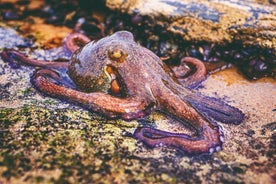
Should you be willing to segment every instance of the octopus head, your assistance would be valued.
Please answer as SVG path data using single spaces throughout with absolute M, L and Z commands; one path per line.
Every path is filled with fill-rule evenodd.
M 123 65 L 129 56 L 129 52 L 131 45 L 135 45 L 134 39 L 132 33 L 125 31 L 121 31 L 115 33 L 112 35 L 99 40 L 96 42 L 90 42 L 81 49 L 75 52 L 72 57 L 69 65 L 68 72 L 69 76 L 74 82 L 82 91 L 89 92 L 94 92 L 99 91 L 111 93 L 115 95 L 124 96 L 124 82 L 117 69 Z

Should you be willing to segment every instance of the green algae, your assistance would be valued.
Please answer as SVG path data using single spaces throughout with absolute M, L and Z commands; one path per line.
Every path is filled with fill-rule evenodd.
M 0 159 L 1 160 L 0 169 L 1 176 L 7 179 L 14 178 L 27 174 L 31 170 L 39 169 L 46 170 L 54 170 L 58 168 L 63 171 L 58 178 L 50 178 L 51 181 L 56 182 L 72 176 L 85 175 L 97 172 L 103 173 L 109 173 L 109 162 L 112 154 L 118 154 L 116 149 L 122 149 L 118 144 L 124 140 L 118 137 L 122 132 L 122 130 L 109 122 L 102 122 L 99 117 L 92 119 L 87 117 L 92 114 L 86 112 L 74 111 L 66 109 L 56 110 L 50 110 L 43 108 L 35 108 L 27 106 L 17 109 L 0 109 L 1 144 Z M 28 175 L 28 181 L 38 181 L 45 180 L 40 175 L 38 180 Z M 135 143 L 134 139 L 128 138 L 128 141 Z M 88 172 L 84 172 L 82 168 L 87 168 Z M 127 147 L 124 147 L 125 151 L 127 151 Z M 100 164 L 96 160 L 101 160 Z
M 169 158 L 168 155 L 163 158 L 146 158 L 139 154 L 145 151 L 137 145 L 137 141 L 131 137 L 123 135 L 125 131 L 131 132 L 138 125 L 136 121 L 132 122 L 127 122 L 120 120 L 107 120 L 104 118 L 80 109 L 62 109 L 50 110 L 46 108 L 29 106 L 25 106 L 17 109 L 5 108 L 0 108 L 0 123 L 1 131 L 0 168 L 1 181 L 33 183 L 122 183 L 135 183 L 139 182 L 154 183 L 163 182 L 168 183 L 181 181 L 175 174 L 175 170 L 169 171 L 175 167 L 178 160 L 173 157 Z M 187 173 L 195 171 L 195 168 L 191 167 L 185 169 Z M 165 149 L 163 153 L 172 154 Z M 199 181 L 199 178 L 193 180 Z

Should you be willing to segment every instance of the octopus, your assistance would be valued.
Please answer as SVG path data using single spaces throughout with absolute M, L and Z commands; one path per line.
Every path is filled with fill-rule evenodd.
M 192 89 L 206 77 L 206 70 L 203 63 L 198 59 L 190 57 L 184 57 L 179 66 L 171 66 L 167 65 L 156 55 L 151 51 L 135 42 L 133 35 L 127 31 L 120 31 L 96 41 L 92 41 L 87 37 L 79 33 L 73 33 L 66 38 L 65 45 L 72 53 L 71 60 L 62 62 L 38 60 L 28 58 L 27 56 L 13 49 L 5 49 L 1 52 L 1 56 L 4 61 L 11 63 L 17 62 L 38 67 L 39 69 L 35 71 L 31 78 L 31 82 L 35 88 L 46 95 L 73 103 L 112 119 L 119 118 L 129 121 L 134 119 L 139 120 L 145 118 L 153 111 L 157 111 L 172 118 L 173 120 L 189 127 L 195 133 L 191 134 L 164 131 L 151 126 L 143 125 L 137 127 L 132 136 L 139 140 L 149 147 L 153 148 L 161 146 L 179 150 L 189 154 L 211 154 L 222 149 L 222 145 L 224 141 L 224 135 L 221 126 L 216 122 L 239 124 L 243 121 L 244 115 L 240 110 L 227 104 L 219 99 L 205 96 Z M 183 72 L 187 64 L 192 65 L 196 70 L 191 74 L 187 75 L 187 72 Z

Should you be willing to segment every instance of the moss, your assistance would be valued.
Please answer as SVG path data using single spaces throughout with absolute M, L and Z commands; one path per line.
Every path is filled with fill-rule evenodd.
M 1 135 L 1 146 L 0 157 L 1 163 L 0 168 L 0 176 L 8 180 L 22 176 L 26 176 L 26 182 L 37 182 L 46 181 L 55 183 L 88 182 L 92 182 L 94 177 L 97 178 L 95 174 L 99 174 L 102 176 L 108 175 L 111 182 L 114 174 L 115 173 L 121 173 L 131 175 L 128 171 L 132 170 L 133 164 L 126 169 L 123 161 L 128 154 L 129 156 L 128 143 L 132 148 L 136 141 L 131 138 L 122 137 L 123 130 L 120 128 L 121 124 L 125 131 L 137 124 L 120 121 L 108 121 L 98 116 L 95 116 L 85 111 L 64 109 L 54 110 L 28 106 L 22 108 L 16 109 L 0 109 L 0 117 L 1 127 L 5 127 L 6 131 Z M 61 171 L 59 177 L 47 177 L 47 175 L 30 174 L 37 169 L 45 171 L 52 171 L 57 169 Z M 129 157 L 126 162 L 129 164 L 133 162 Z M 121 143 L 127 140 L 125 144 L 121 148 Z M 21 127 L 19 130 L 15 131 L 15 127 Z M 117 165 L 116 170 L 112 165 Z

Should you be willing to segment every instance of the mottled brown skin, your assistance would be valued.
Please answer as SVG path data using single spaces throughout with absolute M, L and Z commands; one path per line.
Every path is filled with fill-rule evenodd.
M 25 63 L 43 67 L 44 69 L 38 70 L 33 76 L 31 81 L 38 90 L 50 96 L 79 104 L 93 111 L 104 115 L 111 118 L 121 118 L 127 120 L 142 118 L 154 110 L 158 110 L 173 117 L 177 121 L 191 125 L 196 131 L 195 137 L 184 134 L 174 133 L 167 132 L 149 127 L 138 127 L 133 136 L 151 147 L 161 146 L 165 146 L 179 149 L 189 154 L 210 153 L 220 150 L 223 142 L 223 134 L 219 126 L 215 120 L 227 123 L 233 123 L 237 124 L 241 122 L 243 118 L 243 114 L 237 109 L 226 104 L 216 99 L 203 96 L 192 91 L 186 88 L 199 82 L 205 77 L 206 71 L 199 60 L 192 58 L 184 58 L 182 62 L 186 61 L 194 64 L 198 70 L 195 74 L 189 77 L 185 80 L 180 77 L 179 71 L 175 68 L 173 70 L 162 62 L 153 52 L 141 46 L 135 42 L 132 34 L 126 31 L 121 31 L 95 42 L 90 42 L 80 49 L 75 52 L 76 47 L 70 50 L 75 51 L 70 61 L 69 64 L 63 63 L 57 66 L 55 64 L 45 65 L 43 61 L 38 61 L 29 59 L 15 51 L 5 51 L 1 53 L 4 60 L 13 60 L 9 58 L 16 58 Z M 61 75 L 52 70 L 60 68 L 66 69 L 68 67 L 68 74 L 76 86 L 72 88 L 62 81 Z M 84 43 L 88 40 L 79 37 Z

